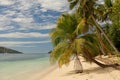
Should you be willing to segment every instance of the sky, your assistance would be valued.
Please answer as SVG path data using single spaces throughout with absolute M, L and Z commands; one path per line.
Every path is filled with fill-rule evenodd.
M 64 12 L 69 11 L 69 5 L 67 1 L 68 0 L 0 0 L 0 46 L 2 46 L 6 47 L 20 51 L 24 53 L 41 53 L 50 52 L 48 51 L 52 50 L 52 46 L 50 38 L 49 33 L 51 29 L 55 28 L 57 19 L 63 11 Z

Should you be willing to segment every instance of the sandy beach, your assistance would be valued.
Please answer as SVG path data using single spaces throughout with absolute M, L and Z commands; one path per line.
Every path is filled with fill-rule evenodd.
M 71 61 L 69 65 L 70 66 L 65 66 L 64 64 L 62 68 L 60 68 L 56 65 L 52 65 L 47 67 L 42 68 L 42 70 L 38 68 L 34 69 L 36 68 L 30 70 L 30 71 L 25 72 L 25 71 L 21 73 L 14 75 L 15 76 L 10 79 L 9 78 L 4 80 L 120 80 L 120 75 L 119 77 L 120 71 L 118 70 L 116 70 L 110 67 L 108 68 L 102 68 L 97 65 L 93 63 L 89 64 L 91 63 L 87 62 L 83 59 L 81 59 L 81 60 L 83 67 L 84 71 L 85 72 L 76 74 L 74 70 L 74 60 Z
M 61 68 L 56 67 L 58 66 L 53 66 L 47 69 L 41 73 L 38 73 L 34 76 L 31 77 L 34 78 L 29 80 L 120 80 L 120 75 L 119 77 L 120 71 L 118 70 L 116 70 L 112 68 L 102 68 L 93 63 L 91 64 L 82 59 L 81 61 L 83 65 L 84 71 L 83 73 L 76 74 L 74 73 L 74 69 L 73 64 L 74 66 L 74 61 L 71 61 L 69 66 L 64 66 Z

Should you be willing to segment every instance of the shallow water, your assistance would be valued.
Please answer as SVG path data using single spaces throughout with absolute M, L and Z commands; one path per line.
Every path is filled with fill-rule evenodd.
M 7 54 L 9 55 L 0 54 L 0 80 L 20 80 L 20 78 L 23 80 L 28 80 L 24 78 L 25 76 L 27 79 L 27 75 L 35 71 L 36 70 L 41 70 L 46 67 L 50 65 L 49 62 L 49 54 L 45 53 L 39 53 L 35 54 L 37 53 L 33 53 L 31 54 L 28 53 L 24 54 Z M 22 79 L 23 76 L 24 79 Z

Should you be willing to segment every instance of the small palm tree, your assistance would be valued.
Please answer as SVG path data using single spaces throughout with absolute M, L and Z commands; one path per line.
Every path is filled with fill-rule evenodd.
M 50 55 L 51 55 L 51 61 L 54 62 L 55 62 L 57 59 L 60 67 L 64 64 L 66 64 L 67 65 L 70 61 L 70 57 L 74 55 L 75 53 L 78 57 L 79 53 L 76 48 L 78 45 L 79 43 L 79 46 L 81 42 L 82 44 L 82 39 L 81 41 L 77 41 L 76 38 L 77 38 L 77 34 L 75 32 L 76 27 L 78 23 L 77 24 L 77 19 L 75 15 L 76 14 L 69 15 L 71 14 L 63 14 L 62 17 L 61 15 L 59 19 L 58 19 L 56 28 L 52 30 L 50 34 L 52 41 L 54 45 L 54 48 Z M 81 67 L 80 72 L 82 72 L 83 71 Z M 79 64 L 81 64 L 80 61 Z

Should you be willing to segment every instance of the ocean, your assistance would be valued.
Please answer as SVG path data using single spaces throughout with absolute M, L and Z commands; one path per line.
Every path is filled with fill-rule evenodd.
M 33 72 L 34 74 L 34 72 L 39 70 L 39 72 L 48 67 L 49 66 L 50 66 L 49 58 L 49 54 L 47 53 L 26 53 L 22 54 L 0 54 L 0 80 L 28 80 L 28 78 Z

